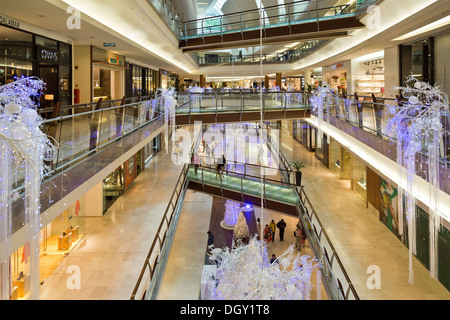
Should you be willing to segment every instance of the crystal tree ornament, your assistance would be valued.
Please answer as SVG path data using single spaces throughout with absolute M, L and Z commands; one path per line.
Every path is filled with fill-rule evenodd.
M 227 200 L 225 204 L 225 209 L 224 218 L 221 222 L 220 224 L 222 228 L 229 230 L 234 230 L 235 227 L 237 222 L 240 211 L 240 207 L 241 207 L 240 203 L 231 200 Z
M 444 145 L 444 135 L 448 134 L 442 123 L 448 113 L 448 96 L 440 88 L 418 80 L 412 75 L 407 78 L 406 83 L 412 85 L 396 88 L 400 90 L 403 96 L 408 98 L 408 101 L 400 106 L 391 106 L 390 111 L 393 116 L 387 127 L 387 131 L 391 137 L 396 137 L 397 149 L 397 162 L 399 167 L 400 177 L 404 167 L 406 171 L 406 206 L 405 211 L 408 224 L 409 244 L 409 257 L 410 267 L 409 282 L 413 284 L 412 256 L 415 252 L 416 235 L 415 214 L 415 199 L 413 193 L 413 186 L 414 178 L 420 169 L 416 167 L 416 155 L 421 152 L 427 153 L 427 173 L 429 205 L 430 273 L 432 277 L 437 278 L 438 274 L 438 235 L 441 219 L 438 209 L 439 171 L 439 164 L 443 149 L 439 147 Z M 423 151 L 423 146 L 428 149 Z
M 23 273 L 29 274 L 29 281 L 30 299 L 39 299 L 39 243 L 40 221 L 40 191 L 41 181 L 46 168 L 43 161 L 51 161 L 56 153 L 55 148 L 44 133 L 39 129 L 42 120 L 36 111 L 36 106 L 33 99 L 38 101 L 40 93 L 44 86 L 43 81 L 34 77 L 30 78 L 22 78 L 0 87 L 0 197 L 0 234 L 1 254 L 0 258 L 1 286 L 1 299 L 10 299 L 11 289 L 10 245 L 12 229 L 12 202 L 19 199 L 18 192 L 12 188 L 21 183 L 24 191 L 24 214 L 25 244 L 29 248 L 28 269 Z
M 317 260 L 305 255 L 301 256 L 295 249 L 292 244 L 274 263 L 270 264 L 266 245 L 252 237 L 247 245 L 239 244 L 231 248 L 225 248 L 211 256 L 211 260 L 216 267 L 215 271 L 208 278 L 208 287 L 211 292 L 211 296 L 216 300 L 309 300 L 312 287 L 311 280 L 311 273 L 320 266 Z

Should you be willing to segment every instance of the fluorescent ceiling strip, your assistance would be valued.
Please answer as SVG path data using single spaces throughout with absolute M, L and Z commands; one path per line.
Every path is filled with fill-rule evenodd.
M 438 20 L 425 26 L 394 39 L 391 41 L 396 41 L 403 40 L 428 32 L 447 25 L 450 24 L 450 15 L 449 15 L 444 18 Z

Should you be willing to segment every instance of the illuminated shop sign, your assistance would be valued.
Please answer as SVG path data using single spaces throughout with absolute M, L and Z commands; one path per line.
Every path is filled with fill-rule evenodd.
M 20 27 L 20 22 L 16 20 L 12 19 L 11 18 L 0 15 L 0 23 L 1 25 L 5 25 L 11 27 L 13 27 L 19 29 Z
M 37 49 L 38 56 L 38 60 L 48 62 L 55 62 L 55 63 L 59 62 L 59 52 L 56 50 L 52 50 L 47 48 L 39 47 Z

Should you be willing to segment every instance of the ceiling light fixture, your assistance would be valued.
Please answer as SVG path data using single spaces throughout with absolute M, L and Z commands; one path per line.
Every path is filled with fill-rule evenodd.
M 450 15 L 446 16 L 446 17 L 433 22 L 425 26 L 408 33 L 394 39 L 391 41 L 398 41 L 407 39 L 423 33 L 428 32 L 447 25 L 450 24 Z

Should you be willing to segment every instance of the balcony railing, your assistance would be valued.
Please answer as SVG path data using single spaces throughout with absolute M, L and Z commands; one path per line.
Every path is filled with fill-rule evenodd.
M 347 17 L 355 16 L 354 10 L 348 5 L 340 5 L 330 6 L 329 1 L 317 0 L 307 0 L 305 1 L 298 1 L 272 6 L 264 7 L 263 12 L 263 19 L 260 19 L 260 14 L 259 9 L 250 10 L 218 16 L 182 22 L 180 24 L 180 31 L 183 40 L 194 38 L 216 35 L 222 35 L 228 33 L 241 33 L 246 31 L 276 27 L 288 26 L 311 22 L 316 22 Z

